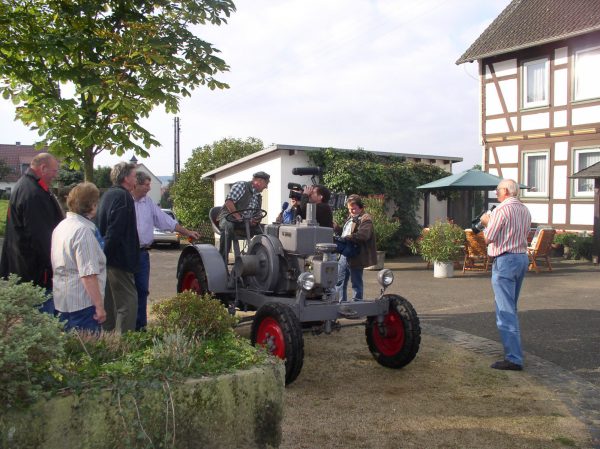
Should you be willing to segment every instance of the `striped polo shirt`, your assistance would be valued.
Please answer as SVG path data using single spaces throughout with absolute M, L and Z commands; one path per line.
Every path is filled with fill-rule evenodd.
M 527 238 L 531 223 L 531 215 L 527 207 L 515 197 L 509 197 L 502 202 L 492 213 L 487 228 L 483 231 L 488 243 L 488 255 L 494 257 L 506 253 L 527 253 Z

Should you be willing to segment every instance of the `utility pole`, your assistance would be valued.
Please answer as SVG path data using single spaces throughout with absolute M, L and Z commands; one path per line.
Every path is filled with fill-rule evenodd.
M 180 122 L 179 117 L 175 117 L 174 120 L 174 164 L 173 180 L 174 182 L 180 172 Z

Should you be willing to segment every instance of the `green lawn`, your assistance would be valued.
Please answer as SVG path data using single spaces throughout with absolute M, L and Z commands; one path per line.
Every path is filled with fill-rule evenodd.
M 8 200 L 0 200 L 0 236 L 3 236 L 5 231 L 6 219 L 7 210 L 8 206 Z

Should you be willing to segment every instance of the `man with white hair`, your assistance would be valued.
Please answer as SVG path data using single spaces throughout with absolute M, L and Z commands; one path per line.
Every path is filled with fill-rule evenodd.
M 496 192 L 500 205 L 489 214 L 484 214 L 481 218 L 481 222 L 486 227 L 484 231 L 485 238 L 488 245 L 488 255 L 494 257 L 492 269 L 492 285 L 495 296 L 496 312 L 496 322 L 504 348 L 505 358 L 491 365 L 491 368 L 502 370 L 523 370 L 523 356 L 521 346 L 520 331 L 517 313 L 517 304 L 523 280 L 529 264 L 527 252 L 527 238 L 531 223 L 531 216 L 529 210 L 518 198 L 518 184 L 512 179 L 503 179 L 498 185 Z
M 65 216 L 56 198 L 50 190 L 51 183 L 57 176 L 59 165 L 55 157 L 48 153 L 40 153 L 33 158 L 27 171 L 17 182 L 11 193 L 7 214 L 5 235 L 0 262 L 0 277 L 4 278 L 13 273 L 18 275 L 23 282 L 31 281 L 36 285 L 45 289 L 49 294 L 52 289 L 52 267 L 50 258 L 52 233 L 54 229 Z M 54 314 L 54 303 L 50 296 L 40 307 L 41 311 Z

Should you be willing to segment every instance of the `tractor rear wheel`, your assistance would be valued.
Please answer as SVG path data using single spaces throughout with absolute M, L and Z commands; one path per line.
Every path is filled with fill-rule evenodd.
M 382 325 L 378 324 L 376 316 L 368 317 L 365 331 L 368 347 L 373 356 L 382 366 L 398 369 L 403 367 L 412 361 L 418 352 L 421 338 L 421 330 L 418 316 L 410 302 L 404 298 L 397 295 L 384 295 L 389 301 L 389 311 L 385 316 Z
M 254 318 L 251 333 L 251 344 L 264 346 L 270 353 L 284 360 L 286 370 L 285 381 L 286 385 L 292 383 L 299 375 L 303 365 L 304 350 L 302 330 L 298 318 L 289 306 L 277 303 L 267 303 L 259 308 Z
M 178 278 L 177 289 L 178 293 L 189 290 L 199 295 L 203 295 L 208 293 L 208 284 L 205 271 L 201 257 L 197 254 L 189 254 L 183 259 Z

